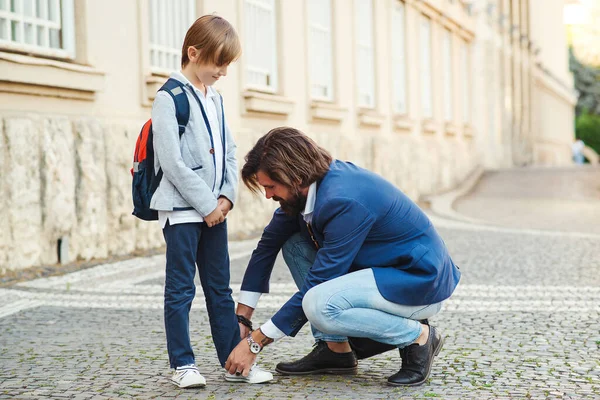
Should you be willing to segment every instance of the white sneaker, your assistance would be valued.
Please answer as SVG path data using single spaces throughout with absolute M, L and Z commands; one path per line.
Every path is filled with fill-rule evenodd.
M 248 376 L 246 377 L 239 375 L 231 374 L 227 372 L 225 376 L 225 379 L 230 382 L 238 382 L 255 384 L 264 383 L 273 380 L 273 375 L 269 372 L 262 369 L 255 364 L 251 368 Z
M 205 387 L 206 383 L 206 380 L 200 373 L 198 369 L 194 364 L 190 364 L 185 366 L 177 367 L 171 379 L 172 383 L 181 388 Z

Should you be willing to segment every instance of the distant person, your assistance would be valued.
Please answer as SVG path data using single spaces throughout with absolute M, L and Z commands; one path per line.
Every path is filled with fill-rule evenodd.
M 576 165 L 577 164 L 584 164 L 585 160 L 583 152 L 585 145 L 583 141 L 579 139 L 572 144 L 572 149 L 573 159 Z
M 166 242 L 166 268 L 164 314 L 169 364 L 175 370 L 170 381 L 181 388 L 205 386 L 206 381 L 197 368 L 189 332 L 189 313 L 196 289 L 194 279 L 197 267 L 206 302 L 213 341 L 222 367 L 233 348 L 240 342 L 240 331 L 230 288 L 230 263 L 228 251 L 226 218 L 236 198 L 238 183 L 238 172 L 235 143 L 225 120 L 222 98 L 211 86 L 220 78 L 227 75 L 227 67 L 241 55 L 241 46 L 236 30 L 224 19 L 214 15 L 205 15 L 194 22 L 186 34 L 182 48 L 181 71 L 172 73 L 171 78 L 180 83 L 170 92 L 162 90 L 157 93 L 152 110 L 155 157 L 155 172 L 162 168 L 163 176 L 151 200 L 151 208 L 158 211 L 159 222 Z M 225 375 L 225 379 L 231 381 L 258 383 L 271 380 L 273 375 L 253 365 L 248 376 Z M 188 124 L 180 137 L 174 97 L 187 96 L 190 108 Z
M 276 210 L 253 253 L 243 279 L 237 313 L 250 320 L 262 293 L 268 292 L 271 272 L 280 249 L 299 289 L 273 317 L 258 329 L 247 333 L 247 340 L 237 345 L 225 365 L 229 372 L 247 374 L 263 347 L 285 336 L 295 336 L 307 320 L 311 323 L 317 344 L 309 354 L 295 361 L 278 363 L 276 370 L 285 375 L 330 374 L 353 374 L 357 372 L 357 355 L 349 338 L 365 338 L 386 346 L 382 349 L 399 348 L 403 366 L 387 380 L 390 385 L 416 385 L 424 383 L 430 374 L 433 361 L 443 345 L 443 335 L 425 320 L 439 313 L 443 302 L 451 296 L 459 281 L 461 273 L 452 260 L 442 239 L 424 212 L 395 186 L 380 176 L 351 163 L 332 159 L 330 154 L 301 132 L 293 128 L 281 127 L 272 130 L 260 139 L 246 156 L 241 179 L 254 193 L 263 190 L 267 198 L 279 202 L 280 208 Z

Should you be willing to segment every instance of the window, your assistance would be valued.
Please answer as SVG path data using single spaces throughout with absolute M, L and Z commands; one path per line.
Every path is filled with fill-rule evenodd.
M 398 114 L 406 114 L 407 110 L 406 97 L 407 97 L 406 80 L 406 55 L 405 44 L 406 40 L 405 29 L 405 6 L 403 2 L 395 1 L 392 13 L 392 53 L 393 95 L 393 111 Z
M 449 122 L 453 120 L 453 72 L 452 63 L 453 59 L 452 54 L 452 31 L 445 29 L 442 43 L 443 61 L 443 70 L 444 104 L 444 119 Z
M 310 73 L 311 95 L 313 99 L 333 101 L 333 88 L 332 35 L 331 0 L 308 0 L 308 7 L 309 52 Z
M 358 93 L 358 104 L 360 107 L 375 108 L 375 75 L 373 33 L 372 0 L 354 0 L 355 12 L 356 42 L 357 50 L 356 54 L 357 58 L 356 63 L 357 67 L 356 74 Z
M 195 0 L 149 0 L 150 25 L 149 30 L 150 36 L 149 40 L 150 46 L 150 65 L 152 73 L 168 74 L 174 70 L 179 70 L 181 63 L 182 48 L 185 35 L 187 31 L 196 18 Z
M 471 109 L 470 111 L 471 104 L 471 100 L 470 89 L 471 81 L 469 53 L 469 44 L 462 40 L 460 49 L 461 55 L 461 68 L 462 74 L 461 78 L 462 84 L 462 107 L 463 121 L 466 125 L 471 122 Z
M 422 114 L 424 118 L 433 118 L 432 84 L 431 45 L 431 36 L 432 28 L 431 21 L 427 16 L 422 16 L 420 23 L 420 37 L 421 47 L 420 45 L 421 59 L 420 67 L 421 75 L 421 98 Z
M 245 66 L 246 84 L 248 87 L 273 93 L 278 90 L 277 65 L 275 2 L 274 0 L 244 0 L 244 15 L 245 21 L 244 26 Z
M 46 56 L 66 58 L 75 58 L 74 13 L 74 0 L 0 0 L 0 47 L 11 50 L 24 51 Z

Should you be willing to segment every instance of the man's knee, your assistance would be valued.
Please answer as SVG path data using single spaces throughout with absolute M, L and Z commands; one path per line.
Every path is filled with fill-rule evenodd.
M 316 286 L 307 291 L 303 298 L 302 304 L 303 310 L 309 322 L 316 328 L 320 330 L 326 330 L 327 320 L 326 312 L 327 302 L 326 297 L 321 293 L 322 291 Z

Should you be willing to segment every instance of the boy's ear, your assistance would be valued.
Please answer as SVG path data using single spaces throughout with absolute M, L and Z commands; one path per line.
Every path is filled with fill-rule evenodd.
M 187 50 L 187 54 L 190 61 L 196 63 L 200 55 L 200 50 L 195 48 L 194 46 L 189 46 Z

